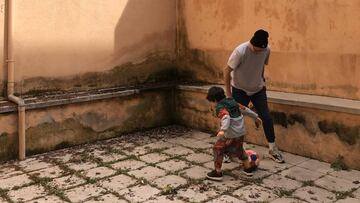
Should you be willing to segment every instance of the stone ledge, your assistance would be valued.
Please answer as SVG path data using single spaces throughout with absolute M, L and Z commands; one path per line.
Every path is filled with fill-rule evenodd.
M 289 93 L 272 91 L 267 91 L 268 97 L 269 102 L 273 103 L 290 105 L 293 106 L 305 107 L 326 110 L 360 115 L 360 101 L 356 100 L 344 99 L 331 97 L 311 95 L 293 93 Z M 181 90 L 192 91 L 198 92 L 207 93 L 208 89 L 213 85 L 198 86 L 186 85 L 178 85 L 177 89 Z
M 119 97 L 123 97 L 138 94 L 142 92 L 170 88 L 174 88 L 174 84 L 156 84 L 156 85 L 136 87 L 131 87 L 127 89 L 123 87 L 115 88 L 110 88 L 95 90 L 78 92 L 58 94 L 44 96 L 23 98 L 25 101 L 25 109 L 27 110 L 44 108 L 63 105 L 79 103 L 113 98 Z M 17 105 L 7 100 L 2 100 L 4 101 L 0 101 L 0 113 L 11 113 L 17 111 Z

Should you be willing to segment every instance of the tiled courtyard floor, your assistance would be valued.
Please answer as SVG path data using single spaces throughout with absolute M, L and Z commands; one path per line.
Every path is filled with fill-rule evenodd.
M 29 202 L 33 203 L 54 202 L 104 202 L 108 203 L 117 202 L 151 202 L 155 203 L 180 202 L 209 202 L 213 203 L 234 202 L 264 202 L 279 203 L 302 202 L 327 202 L 350 203 L 360 202 L 360 172 L 355 170 L 349 171 L 333 171 L 329 164 L 295 155 L 284 153 L 286 164 L 279 164 L 264 158 L 259 169 L 252 178 L 246 178 L 240 172 L 240 164 L 235 162 L 224 164 L 225 174 L 223 182 L 206 181 L 205 176 L 213 167 L 211 152 L 211 147 L 216 139 L 208 134 L 175 126 L 167 128 L 161 128 L 141 133 L 130 134 L 118 138 L 51 152 L 27 158 L 25 161 L 4 163 L 0 165 L 0 202 Z M 259 153 L 266 153 L 266 148 L 249 144 L 246 148 L 252 148 Z

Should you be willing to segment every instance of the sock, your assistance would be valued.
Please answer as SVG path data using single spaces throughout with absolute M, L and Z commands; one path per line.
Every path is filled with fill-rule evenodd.
M 275 145 L 275 143 L 269 143 L 269 149 L 272 151 L 274 149 Z

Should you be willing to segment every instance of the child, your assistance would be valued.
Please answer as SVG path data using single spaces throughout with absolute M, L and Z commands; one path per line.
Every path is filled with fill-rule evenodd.
M 246 133 L 244 123 L 244 119 L 243 114 L 251 117 L 254 119 L 257 126 L 261 124 L 261 120 L 256 113 L 252 111 L 248 108 L 240 105 L 232 98 L 226 98 L 225 94 L 223 89 L 219 87 L 211 87 L 208 92 L 207 96 L 207 100 L 211 102 L 215 102 L 215 113 L 217 117 L 221 119 L 221 124 L 220 131 L 216 134 L 219 138 L 213 147 L 214 161 L 215 170 L 212 171 L 207 174 L 207 178 L 213 180 L 222 180 L 223 176 L 221 170 L 224 154 L 233 155 L 237 156 L 243 163 L 244 168 L 242 172 L 246 175 L 251 176 L 254 169 L 255 168 L 251 167 L 246 152 L 244 151 L 243 144 L 244 136 Z

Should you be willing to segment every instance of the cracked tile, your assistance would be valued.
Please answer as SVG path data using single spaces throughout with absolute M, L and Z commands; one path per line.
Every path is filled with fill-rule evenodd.
M 114 195 L 112 194 L 108 194 L 106 195 L 105 195 L 98 197 L 95 198 L 84 202 L 85 203 L 102 203 L 100 202 L 107 203 L 127 203 L 127 201 L 122 199 L 120 199 Z
M 209 169 L 203 167 L 197 166 L 195 166 L 180 172 L 180 174 L 190 178 L 193 179 L 205 179 L 206 177 L 206 175 L 209 171 Z
M 118 170 L 135 170 L 144 166 L 146 166 L 146 162 L 145 164 L 144 162 L 132 159 L 128 159 L 126 160 L 125 160 L 115 163 L 111 165 L 112 167 Z
M 270 190 L 259 186 L 253 185 L 249 185 L 251 186 L 247 186 L 234 191 L 232 194 L 238 196 L 239 198 L 244 200 L 248 202 L 269 202 L 279 197 Z
M 101 150 L 95 150 L 95 151 L 91 153 L 94 157 L 99 159 L 103 162 L 105 163 L 112 162 L 124 159 L 126 158 L 126 156 L 121 154 L 113 153 Z
M 296 165 L 299 167 L 305 168 L 310 170 L 326 174 L 327 173 L 329 173 L 335 171 L 331 168 L 329 163 L 322 162 L 312 159 L 311 159 Z
M 268 171 L 272 173 L 275 173 L 292 167 L 293 165 L 285 163 L 277 163 L 272 160 L 268 159 L 261 159 L 260 162 L 259 169 L 262 169 Z
M 203 163 L 208 162 L 213 160 L 213 156 L 203 153 L 194 153 L 196 154 L 191 154 L 185 157 L 188 161 L 199 163 Z
M 269 202 L 272 203 L 306 203 L 305 201 L 293 198 L 281 198 L 277 199 L 273 201 Z
M 66 189 L 79 185 L 86 183 L 86 181 L 84 179 L 80 178 L 75 175 L 69 175 L 62 177 L 53 179 L 50 183 L 51 186 L 56 187 L 62 189 Z
M 219 197 L 207 202 L 208 203 L 247 203 L 244 201 L 231 196 L 227 195 L 223 195 Z
M 164 170 L 155 167 L 149 166 L 146 167 L 141 169 L 140 169 L 132 171 L 129 172 L 130 175 L 133 175 L 138 178 L 143 178 L 149 181 L 151 181 L 157 178 L 157 177 L 164 176 L 166 174 Z
M 187 162 L 181 160 L 175 159 L 173 159 L 171 160 L 156 164 L 158 166 L 166 170 L 166 171 L 170 171 L 172 172 L 176 171 L 181 170 L 190 166 L 191 166 L 191 164 Z
M 27 160 L 19 162 L 19 165 L 24 171 L 29 172 L 38 170 L 46 168 L 49 168 L 53 166 L 52 164 L 45 162 L 44 161 L 33 158 Z
M 338 178 L 345 179 L 349 181 L 357 183 L 358 182 L 360 188 L 360 171 L 354 170 L 348 170 L 350 171 L 344 170 L 340 170 L 342 171 L 335 171 L 331 173 L 330 174 L 330 175 Z
M 203 185 L 194 185 L 187 188 L 185 188 L 178 190 L 178 196 L 180 196 L 186 199 L 187 201 L 185 202 L 201 202 L 209 199 L 210 198 L 214 197 L 220 193 L 212 189 L 207 186 Z
M 37 199 L 27 202 L 28 203 L 50 203 L 48 202 L 55 203 L 67 203 L 58 197 L 54 195 L 50 195 L 52 196 L 47 196 Z
M 292 190 L 296 189 L 302 186 L 302 183 L 285 177 L 280 175 L 275 174 L 263 179 L 263 183 L 261 185 L 264 187 L 275 189 L 280 189 L 289 191 Z
M 84 162 L 80 163 L 68 163 L 66 164 L 69 168 L 77 171 L 81 171 L 86 170 L 97 167 L 97 164 L 92 162 Z
M 42 186 L 36 185 L 31 185 L 33 186 L 24 187 L 17 190 L 12 190 L 8 192 L 8 197 L 14 201 L 27 201 L 32 200 L 39 197 L 44 196 L 47 194 L 45 190 Z
M 283 171 L 280 174 L 286 177 L 293 178 L 299 181 L 313 181 L 319 178 L 325 174 L 316 171 L 312 171 L 307 169 L 295 166 L 291 168 Z
M 153 183 L 157 185 L 158 187 L 163 188 L 168 187 L 168 186 L 172 188 L 176 188 L 182 185 L 183 185 L 187 184 L 187 180 L 179 176 L 175 175 L 166 175 L 168 176 L 161 177 L 153 181 Z
M 147 203 L 185 203 L 185 202 L 176 198 L 176 197 L 161 196 L 159 197 L 153 197 L 146 201 L 144 202 Z
M 163 154 L 155 153 L 150 153 L 152 154 L 147 154 L 139 157 L 139 159 L 145 162 L 150 163 L 155 163 L 166 160 L 167 159 L 171 157 Z
M 315 181 L 315 184 L 322 187 L 327 189 L 331 191 L 335 191 L 344 192 L 352 190 L 353 188 L 357 188 L 358 186 L 350 181 L 338 178 L 328 175 L 325 176 Z
M 326 202 L 332 202 L 336 200 L 335 196 L 336 195 L 326 190 L 316 187 L 311 186 L 307 186 L 299 189 L 294 192 L 293 196 L 294 196 L 307 201 L 311 203 Z
M 0 188 L 5 189 L 10 189 L 14 187 L 18 187 L 23 185 L 31 183 L 32 181 L 29 177 L 29 176 L 25 174 L 21 174 L 23 175 L 13 176 L 11 177 L 6 179 L 2 179 L 1 181 Z
M 285 152 L 282 153 L 282 154 L 284 158 L 286 163 L 294 165 L 297 165 L 309 160 L 311 159 L 297 155 Z
M 87 184 L 89 185 L 86 185 L 78 187 L 68 190 L 64 191 L 65 195 L 73 202 L 78 202 L 83 201 L 91 197 L 100 196 L 100 195 L 105 193 L 105 191 L 104 189 L 91 184 Z
M 173 156 L 176 155 L 185 155 L 194 153 L 195 152 L 187 148 L 179 146 L 177 146 L 172 148 L 171 148 L 164 151 L 163 152 Z
M 121 174 L 119 175 L 102 180 L 99 183 L 99 185 L 103 187 L 113 191 L 116 192 L 122 189 L 126 188 L 131 185 L 135 184 L 137 181 L 137 180 L 126 175 Z
M 87 177 L 93 179 L 97 179 L 102 178 L 113 175 L 117 172 L 107 167 L 96 167 L 98 168 L 94 168 L 81 172 Z
M 360 201 L 360 199 L 350 198 L 349 197 L 347 198 L 338 200 L 338 201 L 335 202 L 337 203 L 359 203 Z
M 224 175 L 222 181 L 216 181 L 208 180 L 204 180 L 204 184 L 205 184 L 214 188 L 219 191 L 224 192 L 226 192 L 230 190 L 235 189 L 239 187 L 244 185 L 246 182 L 243 181 L 227 175 Z
M 47 168 L 32 172 L 29 174 L 34 175 L 43 178 L 54 178 L 59 177 L 67 173 L 60 168 L 61 167 L 55 166 L 53 167 Z
M 133 187 L 125 189 L 124 189 L 118 192 L 119 194 L 125 196 L 123 197 L 131 202 L 142 202 L 160 193 L 161 191 L 155 188 L 148 185 L 138 185 Z

